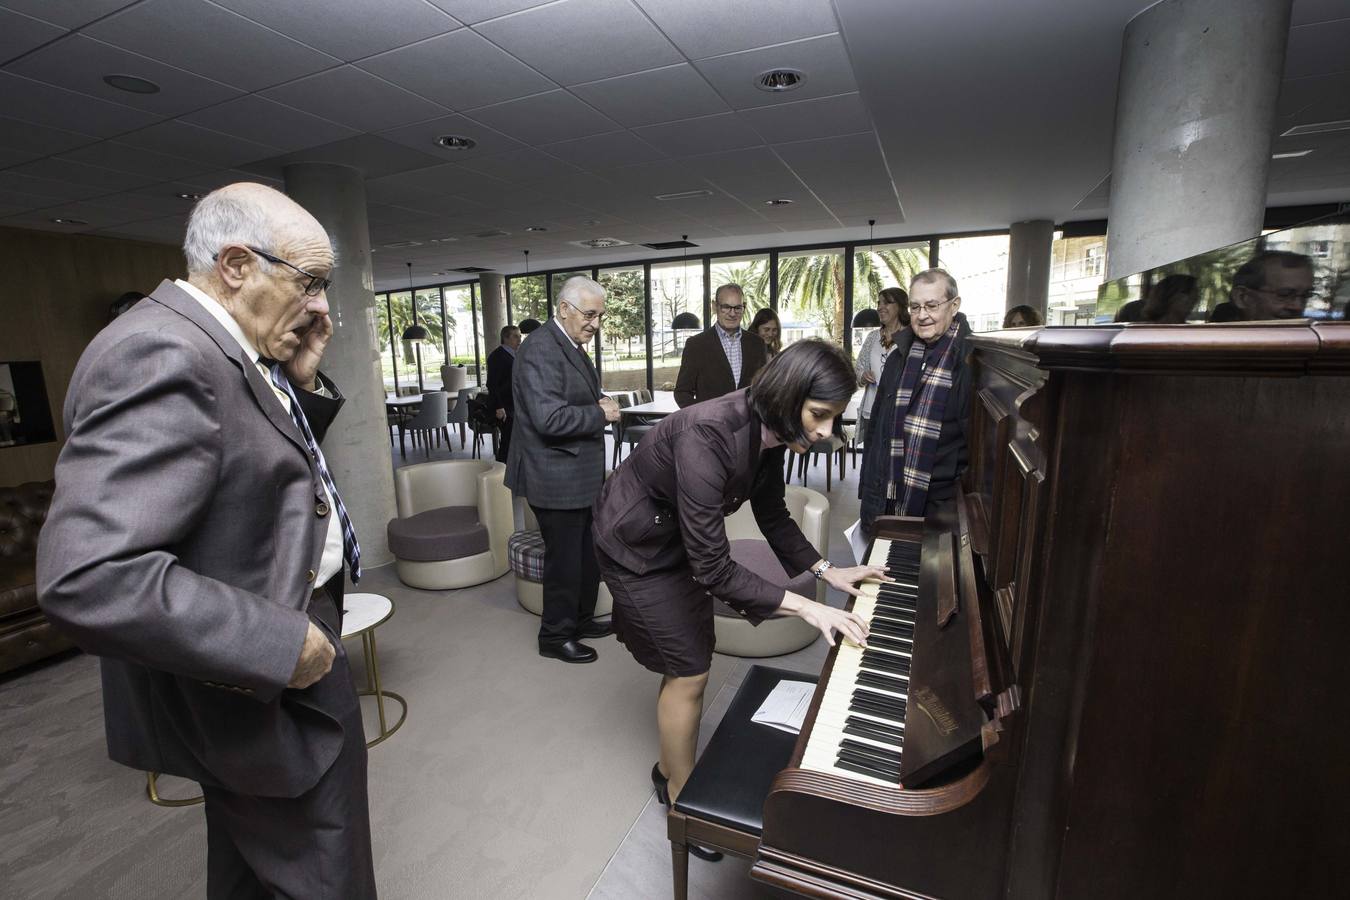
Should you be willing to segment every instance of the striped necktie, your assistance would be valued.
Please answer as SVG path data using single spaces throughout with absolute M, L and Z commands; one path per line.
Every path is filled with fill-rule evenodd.
M 292 386 L 280 363 L 273 362 L 270 366 L 271 379 L 275 385 L 289 396 L 292 417 L 300 430 L 315 461 L 321 478 L 333 502 L 343 534 L 344 555 L 353 584 L 358 582 L 362 573 L 360 562 L 361 553 L 354 528 L 337 490 L 324 456 L 315 439 Z

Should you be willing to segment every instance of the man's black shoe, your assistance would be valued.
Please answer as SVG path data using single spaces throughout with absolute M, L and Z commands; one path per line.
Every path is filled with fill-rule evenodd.
M 595 650 L 575 640 L 570 640 L 560 644 L 539 644 L 539 652 L 540 656 L 555 658 L 570 663 L 588 663 L 593 662 L 598 658 Z
M 593 620 L 586 625 L 580 628 L 577 633 L 577 638 L 600 638 L 613 634 L 613 629 L 610 620 Z

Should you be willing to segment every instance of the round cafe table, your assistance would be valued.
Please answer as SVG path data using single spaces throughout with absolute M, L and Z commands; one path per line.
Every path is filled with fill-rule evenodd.
M 341 637 L 345 639 L 360 636 L 362 641 L 366 678 L 366 687 L 358 692 L 358 696 L 374 696 L 376 703 L 380 726 L 378 736 L 368 741 L 367 746 L 372 747 L 384 741 L 400 728 L 407 716 L 407 701 L 395 692 L 384 690 L 381 685 L 375 636 L 375 629 L 393 616 L 394 606 L 389 598 L 374 593 L 348 593 L 343 598 L 344 611 Z M 401 711 L 397 721 L 389 726 L 385 706 L 386 698 L 399 704 Z

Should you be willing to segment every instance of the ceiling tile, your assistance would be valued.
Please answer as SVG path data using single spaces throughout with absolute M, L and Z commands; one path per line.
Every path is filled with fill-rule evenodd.
M 97 138 L 70 131 L 22 122 L 12 119 L 0 118 L 0 147 L 12 150 L 28 152 L 38 156 L 44 156 L 62 152 L 77 147 L 96 142 Z
M 87 27 L 85 34 L 248 91 L 256 91 L 336 65 L 337 60 L 204 0 L 148 0 Z
M 631 127 L 715 114 L 729 111 L 727 105 L 691 65 L 680 64 L 574 86 L 572 92 L 621 124 Z
M 29 151 L 19 150 L 0 147 L 0 170 L 26 162 L 42 158 L 46 154 L 36 153 Z
M 3 0 L 2 7 L 26 14 L 69 29 L 78 28 L 119 9 L 134 4 L 135 0 L 58 0 Z
M 466 109 L 483 106 L 556 88 L 555 84 L 471 30 L 464 29 L 407 46 L 362 61 L 359 67 L 452 109 Z
M 733 150 L 763 145 L 763 141 L 755 131 L 733 112 L 717 115 L 635 128 L 634 133 L 655 147 L 672 156 L 687 156 L 695 154 Z
M 104 228 L 141 220 L 153 218 L 155 214 L 100 201 L 80 201 L 71 203 L 58 205 L 34 211 L 31 215 L 52 218 L 56 217 L 78 219 L 87 222 L 89 228 Z
M 428 0 L 433 4 L 466 24 L 473 24 L 548 3 L 554 0 Z
M 211 164 L 162 154 L 114 141 L 104 141 L 63 154 L 57 158 L 147 177 L 159 181 L 182 178 L 207 172 L 216 167 Z
M 218 4 L 344 61 L 356 60 L 457 28 L 460 24 L 448 15 L 421 0 L 323 0 L 321 14 L 311 4 L 265 0 L 215 0 Z
M 837 33 L 826 36 L 698 61 L 693 63 L 733 108 L 742 109 L 791 102 L 856 91 L 857 86 L 844 43 Z M 805 79 L 796 89 L 782 93 L 773 93 L 760 90 L 755 85 L 755 78 L 765 71 L 779 68 L 797 69 L 804 73 Z
M 285 166 L 297 163 L 328 163 L 352 167 L 360 171 L 367 178 L 375 178 L 438 165 L 440 159 L 375 135 L 364 134 L 320 146 L 307 148 L 245 165 L 243 170 L 282 178 Z
M 170 183 L 147 186 L 138 190 L 100 197 L 98 202 L 106 204 L 117 204 L 127 208 L 143 211 L 147 217 L 178 216 L 185 216 L 190 212 L 196 201 L 182 198 L 177 194 L 188 189 L 184 186 L 176 186 Z
M 1331 74 L 1350 71 L 1350 64 L 1345 49 L 1350 40 L 1350 11 L 1345 17 L 1338 20 L 1291 28 L 1286 53 L 1285 78 L 1293 78 Z
M 893 193 L 890 176 L 883 161 L 875 134 L 865 134 L 776 145 L 775 150 L 782 159 L 813 191 L 826 204 L 869 200 L 878 193 Z
M 441 157 L 447 162 L 457 163 L 471 158 L 496 155 L 509 150 L 520 149 L 523 145 L 514 139 L 493 130 L 480 123 L 459 115 L 451 115 L 381 132 L 382 137 Z M 437 138 L 444 135 L 453 135 L 469 137 L 476 141 L 476 146 L 468 150 L 449 150 L 439 147 L 436 142 Z
M 490 175 L 508 182 L 519 182 L 556 177 L 579 172 L 577 167 L 530 148 L 526 148 L 491 157 L 480 157 L 470 160 L 466 159 L 462 166 L 468 169 Z
M 768 147 L 758 147 L 729 152 L 710 154 L 687 158 L 684 162 L 689 169 L 707 178 L 720 181 L 744 178 L 772 178 L 791 179 L 791 173 Z
M 681 55 L 644 15 L 627 0 L 562 0 L 556 3 L 490 21 L 475 28 L 496 44 L 559 83 L 567 85 L 633 72 L 682 61 Z
M 8 71 L 40 81 L 170 117 L 217 103 L 240 94 L 236 89 L 90 38 L 80 34 L 74 34 L 33 53 L 7 67 Z M 130 75 L 148 80 L 159 86 L 158 93 L 138 94 L 116 89 L 104 83 L 103 77 L 110 74 Z
M 355 130 L 257 95 L 247 95 L 182 117 L 183 121 L 248 140 L 270 145 L 284 151 L 325 144 L 359 134 Z
M 441 165 L 371 180 L 367 184 L 367 197 L 372 202 L 406 205 L 427 196 L 444 197 L 472 187 L 485 181 L 497 184 L 501 190 L 508 189 L 508 184 L 456 165 L 443 164 Z M 414 208 L 426 208 L 419 204 Z
M 162 243 L 178 245 L 182 243 L 185 233 L 186 222 L 184 217 L 171 216 L 146 220 L 112 227 L 104 230 L 109 234 L 123 237 L 139 239 Z
M 841 135 L 872 130 L 871 117 L 859 94 L 851 93 L 836 96 L 768 106 L 742 111 L 741 115 L 770 144 Z
M 45 198 L 38 206 L 46 206 L 61 202 L 91 198 L 110 192 L 97 187 L 49 178 L 19 174 L 12 168 L 0 172 L 0 201 L 12 205 L 30 205 L 33 197 Z
M 237 169 L 223 169 L 217 171 L 184 179 L 179 183 L 167 183 L 156 186 L 155 190 L 163 189 L 172 192 L 184 191 L 193 192 L 208 192 L 229 184 L 245 181 L 264 184 L 279 189 L 283 188 L 282 181 Z
M 73 234 L 90 232 L 98 228 L 96 224 L 87 221 L 82 224 L 62 223 L 55 223 L 51 221 L 51 216 L 44 211 L 34 210 L 21 213 L 0 220 L 0 226 L 67 233 Z
M 235 166 L 276 156 L 278 149 L 204 128 L 179 120 L 170 120 L 121 136 L 120 142 L 174 156 L 203 161 L 220 168 Z
M 662 153 L 628 131 L 619 131 L 567 141 L 542 145 L 540 149 L 581 168 L 593 171 L 652 161 L 663 157 Z
M 48 85 L 5 72 L 0 72 L 0 115 L 51 127 L 74 130 L 101 137 L 109 137 L 159 121 L 161 116 Z
M 10 60 L 59 37 L 65 33 L 65 29 L 16 12 L 0 8 L 0 63 Z
M 761 6 L 750 3 L 692 3 L 687 0 L 635 0 L 675 44 L 690 58 L 694 59 L 754 48 L 835 32 L 839 29 L 829 0 L 775 0 L 771 13 Z
M 150 184 L 160 179 L 114 171 L 80 163 L 51 157 L 12 168 L 6 171 L 16 175 L 24 175 L 97 190 L 106 193 L 132 189 Z
M 446 112 L 444 108 L 352 66 L 344 66 L 275 87 L 262 93 L 267 97 L 362 131 L 379 131 L 442 115 Z
M 526 144 L 535 145 L 619 130 L 619 126 L 611 120 L 595 111 L 567 92 L 558 90 L 475 110 L 472 114 L 472 118 Z

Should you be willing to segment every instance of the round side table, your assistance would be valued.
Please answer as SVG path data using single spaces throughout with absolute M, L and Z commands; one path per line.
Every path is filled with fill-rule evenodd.
M 381 686 L 374 629 L 394 615 L 394 607 L 390 598 L 370 593 L 349 593 L 344 596 L 343 605 L 342 639 L 360 636 L 362 641 L 366 678 L 366 688 L 357 692 L 359 696 L 373 696 L 376 701 L 380 726 L 379 735 L 367 742 L 367 747 L 372 747 L 384 741 L 400 728 L 407 716 L 407 701 L 395 692 L 384 690 Z M 395 701 L 401 708 L 400 715 L 391 727 L 388 723 L 385 708 L 385 698 Z

